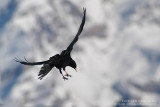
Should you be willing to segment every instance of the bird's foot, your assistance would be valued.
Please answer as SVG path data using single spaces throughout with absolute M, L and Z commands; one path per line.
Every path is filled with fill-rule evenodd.
M 70 77 L 72 76 L 70 75 L 64 70 L 66 74 L 65 76 Z
M 64 81 L 67 80 L 69 79 L 63 76 Z
M 65 76 L 69 77 L 73 77 L 67 73 Z

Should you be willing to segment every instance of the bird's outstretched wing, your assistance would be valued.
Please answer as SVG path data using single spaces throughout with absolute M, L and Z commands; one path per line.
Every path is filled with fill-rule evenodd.
M 20 60 L 20 57 L 19 59 L 17 58 L 14 59 L 15 61 L 25 65 L 30 65 L 31 66 L 38 65 L 42 65 L 43 63 L 43 66 L 42 66 L 40 71 L 38 75 L 40 77 L 37 79 L 41 79 L 39 80 L 43 79 L 43 77 L 47 75 L 53 67 L 57 65 L 57 63 L 58 65 L 60 60 L 60 56 L 61 55 L 57 54 L 54 56 L 50 57 L 50 59 L 46 61 L 38 62 L 28 62 L 24 56 L 25 61 Z
M 28 62 L 24 56 L 25 61 L 21 60 L 20 58 L 16 58 L 14 59 L 15 61 L 20 63 L 24 65 L 34 66 L 35 65 L 41 65 L 48 62 L 50 60 L 39 62 Z
M 72 48 L 73 50 L 73 45 L 78 41 L 78 37 L 81 33 L 83 29 L 85 22 L 86 13 L 86 9 L 84 8 L 83 7 L 84 12 L 82 13 L 84 14 L 81 24 L 77 33 L 75 37 L 68 47 L 67 46 L 67 50 L 65 51 L 70 52 L 71 52 Z

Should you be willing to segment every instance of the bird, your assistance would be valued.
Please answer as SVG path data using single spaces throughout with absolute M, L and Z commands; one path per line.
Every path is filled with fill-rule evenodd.
M 68 72 L 67 73 L 65 69 L 68 65 L 69 66 L 75 69 L 76 73 L 77 71 L 77 66 L 76 62 L 72 59 L 71 55 L 71 51 L 72 51 L 74 45 L 78 40 L 79 35 L 80 35 L 83 30 L 84 24 L 85 26 L 86 12 L 86 8 L 83 8 L 83 18 L 77 33 L 76 35 L 72 41 L 67 48 L 68 49 L 63 50 L 60 54 L 57 54 L 51 57 L 47 60 L 39 62 L 29 62 L 24 56 L 24 60 L 22 60 L 19 58 L 15 57 L 15 59 L 14 60 L 19 63 L 25 65 L 32 66 L 39 65 L 43 65 L 40 70 L 38 75 L 38 79 L 42 80 L 43 78 L 44 77 L 50 72 L 52 68 L 56 67 L 59 71 L 62 76 L 62 77 L 64 80 L 68 80 L 68 77 L 71 77 Z M 66 75 L 63 75 L 62 70 L 63 68 L 63 72 L 64 71 Z

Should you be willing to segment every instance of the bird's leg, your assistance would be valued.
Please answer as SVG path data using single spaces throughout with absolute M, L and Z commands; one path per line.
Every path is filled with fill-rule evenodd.
M 66 74 L 65 76 L 70 77 L 72 76 L 70 75 L 64 70 Z
M 68 80 L 69 79 L 65 77 L 60 69 L 59 69 L 62 76 L 64 80 Z

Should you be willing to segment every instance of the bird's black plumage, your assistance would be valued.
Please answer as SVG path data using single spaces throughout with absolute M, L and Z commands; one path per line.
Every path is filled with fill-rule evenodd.
M 22 61 L 17 58 L 15 58 L 15 61 L 25 65 L 33 66 L 36 65 L 42 65 L 43 63 L 43 66 L 42 66 L 40 71 L 38 75 L 40 80 L 49 73 L 52 68 L 55 67 L 58 69 L 59 69 L 59 70 L 62 75 L 64 80 L 69 79 L 67 78 L 62 74 L 61 68 L 62 69 L 66 72 L 66 75 L 67 77 L 70 76 L 65 70 L 65 67 L 68 66 L 69 66 L 75 69 L 76 71 L 76 66 L 77 66 L 75 61 L 71 58 L 71 55 L 70 55 L 74 45 L 78 40 L 78 38 L 82 31 L 85 24 L 86 10 L 87 9 L 83 8 L 84 12 L 82 13 L 84 14 L 81 24 L 77 33 L 75 37 L 68 47 L 67 48 L 67 49 L 62 51 L 61 54 L 57 54 L 49 58 L 50 59 L 45 61 L 39 62 L 29 62 L 25 59 L 27 58 L 23 58 L 26 60 L 24 61 Z

